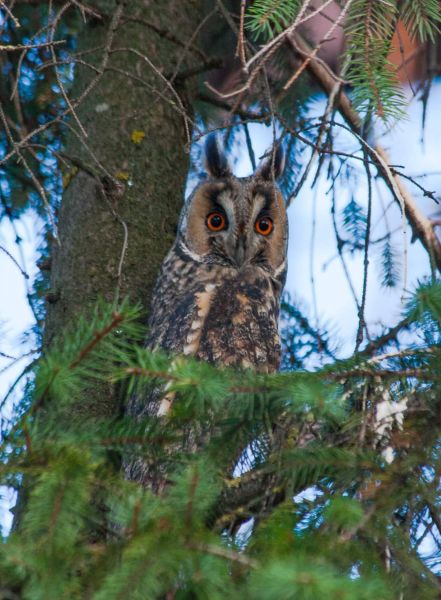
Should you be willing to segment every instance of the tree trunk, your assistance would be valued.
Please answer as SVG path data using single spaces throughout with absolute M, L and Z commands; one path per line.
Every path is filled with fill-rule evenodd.
M 175 236 L 178 215 L 182 203 L 188 165 L 186 128 L 177 93 L 183 94 L 183 88 L 174 93 L 158 73 L 171 74 L 184 54 L 183 68 L 193 68 L 201 59 L 190 50 L 164 37 L 142 22 L 151 22 L 160 30 L 174 32 L 174 25 L 179 21 L 178 37 L 184 42 L 190 39 L 201 19 L 201 3 L 196 2 L 132 0 L 128 2 L 107 1 L 95 2 L 95 7 L 106 17 L 92 20 L 79 35 L 79 50 L 86 53 L 80 56 L 97 70 L 78 64 L 72 98 L 78 99 L 95 79 L 97 84 L 74 111 L 88 135 L 83 138 L 76 118 L 70 116 L 66 152 L 72 170 L 64 177 L 67 184 L 59 211 L 58 223 L 59 241 L 52 244 L 52 268 L 45 334 L 46 345 L 82 312 L 101 297 L 109 301 L 128 296 L 133 303 L 141 302 L 148 310 L 152 288 L 160 265 Z M 118 409 L 114 396 L 109 389 L 97 389 L 93 398 L 86 400 L 80 410 L 92 416 L 110 416 Z M 140 22 L 127 18 L 137 16 Z

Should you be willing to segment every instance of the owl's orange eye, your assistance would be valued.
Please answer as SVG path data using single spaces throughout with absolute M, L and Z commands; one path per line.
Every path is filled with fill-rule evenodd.
M 208 228 L 212 231 L 217 232 L 225 229 L 226 225 L 226 221 L 225 217 L 222 213 L 218 212 L 212 212 L 207 216 L 206 223 Z
M 256 232 L 264 236 L 266 236 L 270 234 L 273 229 L 273 222 L 271 218 L 267 217 L 262 217 L 258 218 L 255 224 L 255 228 Z

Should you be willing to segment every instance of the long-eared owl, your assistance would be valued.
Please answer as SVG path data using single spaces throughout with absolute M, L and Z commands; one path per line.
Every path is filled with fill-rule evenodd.
M 286 257 L 288 230 L 285 202 L 275 182 L 283 170 L 283 152 L 278 145 L 251 177 L 238 178 L 233 175 L 225 157 L 219 149 L 215 138 L 210 136 L 205 147 L 208 178 L 198 185 L 184 206 L 179 223 L 176 240 L 164 261 L 154 290 L 147 347 L 162 350 L 173 355 L 187 355 L 219 365 L 254 369 L 261 372 L 272 372 L 278 370 L 281 350 L 278 329 L 280 296 L 285 281 L 287 264 Z M 170 410 L 176 396 L 165 387 L 154 386 L 148 396 L 134 395 L 129 402 L 128 411 L 133 417 L 165 416 Z M 158 493 L 167 483 L 167 466 L 139 458 L 124 460 L 125 475 Z M 186 445 L 194 451 L 203 432 L 189 431 Z
M 214 135 L 209 135 L 205 147 L 205 153 L 208 178 L 197 186 L 182 210 L 175 242 L 164 261 L 153 295 L 148 346 L 161 349 L 171 353 L 191 356 L 219 365 L 253 369 L 263 372 L 277 371 L 281 353 L 278 327 L 280 296 L 286 278 L 288 225 L 285 202 L 274 181 L 282 174 L 284 160 L 282 147 L 277 145 L 252 176 L 241 178 L 235 177 Z

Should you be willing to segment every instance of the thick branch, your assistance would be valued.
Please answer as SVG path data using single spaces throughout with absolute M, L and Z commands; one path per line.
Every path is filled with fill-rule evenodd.
M 378 144 L 375 149 L 366 144 L 366 149 L 370 157 L 376 165 L 380 173 L 393 194 L 396 201 L 401 205 L 403 203 L 406 217 L 412 229 L 413 238 L 420 241 L 430 256 L 431 264 L 441 272 L 441 244 L 435 233 L 431 222 L 420 210 L 398 173 L 388 166 L 389 160 L 386 150 Z M 303 59 L 310 59 L 307 66 L 308 71 L 320 85 L 328 96 L 332 93 L 338 83 L 335 73 L 326 65 L 315 57 L 311 58 L 312 50 L 302 37 L 297 32 L 287 37 L 290 47 Z M 335 101 L 340 113 L 356 136 L 362 136 L 362 119 L 353 106 L 349 97 L 341 90 Z

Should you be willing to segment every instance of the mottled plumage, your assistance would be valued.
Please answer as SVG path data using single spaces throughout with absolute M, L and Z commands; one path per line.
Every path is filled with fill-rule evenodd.
M 176 241 L 164 261 L 153 295 L 148 346 L 165 350 L 172 353 L 191 356 L 217 364 L 256 369 L 264 372 L 277 371 L 280 360 L 280 345 L 278 331 L 279 304 L 286 273 L 287 219 L 284 201 L 272 178 L 271 157 L 249 178 L 235 178 L 212 137 L 207 145 L 207 167 L 209 178 L 197 187 L 185 205 L 180 220 Z M 207 225 L 207 216 L 218 211 L 225 216 L 227 226 L 221 231 L 210 231 Z M 267 236 L 256 232 L 256 221 L 265 217 L 271 218 L 273 229 Z M 280 174 L 282 157 L 279 151 L 274 160 L 275 176 Z

